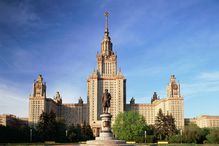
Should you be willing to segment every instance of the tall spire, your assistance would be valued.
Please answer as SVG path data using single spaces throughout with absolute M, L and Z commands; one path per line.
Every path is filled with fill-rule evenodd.
M 110 13 L 106 12 L 104 14 L 106 18 L 106 22 L 105 27 L 104 37 L 101 44 L 101 54 L 105 56 L 110 56 L 112 53 L 112 45 L 111 40 L 109 35 L 108 22 L 108 18 L 109 14 Z
M 106 18 L 105 31 L 105 33 L 109 34 L 107 33 L 109 33 L 108 30 L 108 19 L 109 13 L 106 11 L 104 14 Z

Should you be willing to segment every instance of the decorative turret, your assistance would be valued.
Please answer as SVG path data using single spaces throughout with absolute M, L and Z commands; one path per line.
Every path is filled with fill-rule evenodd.
M 167 91 L 167 97 L 180 97 L 180 86 L 179 81 L 177 84 L 175 75 L 171 75 L 170 79 L 170 83 L 168 84 Z
M 154 92 L 153 97 L 151 99 L 151 105 L 155 100 L 159 100 L 159 98 L 156 92 Z
M 59 105 L 63 104 L 62 103 L 62 99 L 59 92 L 56 92 L 56 94 L 53 99 L 54 99 L 55 102 Z
M 33 86 L 34 89 L 32 90 L 34 90 L 33 95 L 35 97 L 41 97 L 46 98 L 46 84 L 47 83 L 43 82 L 43 78 L 41 74 L 39 74 L 36 82 L 35 80 Z
M 135 104 L 135 100 L 133 96 L 130 101 L 130 104 Z
M 83 104 L 83 99 L 80 97 L 78 101 L 78 104 Z

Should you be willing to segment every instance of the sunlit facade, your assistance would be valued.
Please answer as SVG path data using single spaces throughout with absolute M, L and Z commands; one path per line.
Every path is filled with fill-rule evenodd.
M 87 80 L 87 104 L 84 104 L 82 99 L 80 98 L 78 104 L 64 104 L 58 91 L 53 99 L 46 97 L 46 85 L 43 81 L 42 75 L 39 75 L 37 81 L 34 81 L 33 90 L 33 94 L 29 98 L 29 123 L 34 125 L 38 122 L 40 114 L 44 111 L 46 112 L 53 111 L 57 114 L 57 118 L 63 118 L 67 125 L 76 124 L 81 124 L 85 122 L 90 124 L 95 134 L 98 135 L 100 128 L 100 115 L 102 112 L 102 104 L 101 99 L 105 89 L 109 89 L 108 90 L 112 97 L 111 101 L 111 105 L 109 110 L 112 115 L 112 122 L 114 122 L 117 115 L 121 112 L 130 111 L 134 111 L 138 112 L 145 117 L 147 124 L 154 124 L 159 109 L 162 109 L 163 113 L 168 114 L 172 114 L 175 119 L 176 125 L 178 129 L 184 129 L 184 99 L 180 92 L 180 84 L 176 81 L 176 77 L 173 75 L 171 75 L 169 83 L 167 87 L 167 95 L 165 98 L 159 99 L 155 91 L 150 104 L 136 104 L 134 98 L 131 99 L 130 104 L 126 104 L 126 78 L 122 73 L 120 68 L 118 71 L 117 64 L 117 56 L 113 49 L 113 45 L 111 39 L 109 35 L 108 22 L 108 14 L 106 14 L 106 25 L 103 39 L 101 43 L 101 47 L 100 51 L 96 56 L 96 68 L 89 76 Z

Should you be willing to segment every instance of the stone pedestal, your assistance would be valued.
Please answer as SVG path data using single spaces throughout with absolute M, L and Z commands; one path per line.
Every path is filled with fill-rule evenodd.
M 111 119 L 112 117 L 110 113 L 104 113 L 100 115 L 101 119 L 101 131 L 99 137 L 95 137 L 97 138 L 95 140 L 87 141 L 86 144 L 81 144 L 81 146 L 134 146 L 130 144 L 125 144 L 127 143 L 123 140 L 116 140 L 113 136 L 111 129 Z
M 97 140 L 111 140 L 113 139 L 113 135 L 111 129 L 111 119 L 112 117 L 110 113 L 105 113 L 100 115 L 101 119 L 101 131 L 98 138 L 97 136 L 96 139 Z

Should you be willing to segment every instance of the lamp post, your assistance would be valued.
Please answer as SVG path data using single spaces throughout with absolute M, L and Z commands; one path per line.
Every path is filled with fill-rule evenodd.
M 181 128 L 180 130 L 181 140 L 181 144 L 182 142 L 183 137 L 181 136 L 183 136 L 183 132 Z
M 67 138 L 68 131 L 69 130 L 64 131 L 66 132 L 66 136 Z
M 32 128 L 30 128 L 30 142 L 32 142 Z
M 147 131 L 145 129 L 144 133 L 145 139 L 145 144 L 146 142 Z

